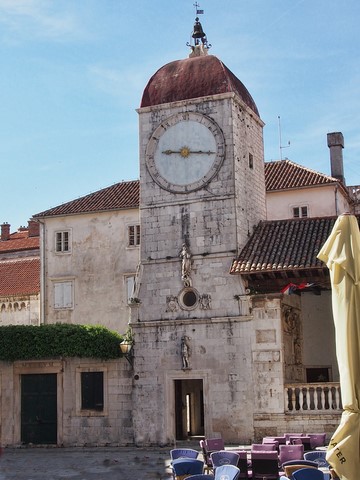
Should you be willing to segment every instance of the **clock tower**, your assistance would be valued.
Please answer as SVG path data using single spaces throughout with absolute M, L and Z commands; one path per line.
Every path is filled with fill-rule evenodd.
M 229 271 L 233 259 L 245 244 L 254 226 L 265 217 L 265 195 L 262 123 L 255 103 L 245 86 L 217 57 L 208 54 L 209 48 L 198 17 L 194 26 L 194 41 L 188 58 L 166 64 L 153 75 L 145 88 L 139 109 L 140 167 L 140 208 L 141 250 L 140 267 L 134 295 L 139 300 L 131 310 L 131 323 L 135 334 L 134 427 L 136 442 L 140 444 L 167 443 L 193 435 L 213 435 L 219 432 L 218 420 L 226 416 L 229 407 L 241 420 L 246 438 L 251 438 L 252 424 L 239 411 L 238 397 L 251 412 L 252 398 L 245 398 L 240 379 L 251 378 L 251 310 L 245 286 L 239 276 L 230 276 Z M 227 429 L 227 441 L 233 440 L 236 432 Z M 237 380 L 229 386 L 229 377 Z

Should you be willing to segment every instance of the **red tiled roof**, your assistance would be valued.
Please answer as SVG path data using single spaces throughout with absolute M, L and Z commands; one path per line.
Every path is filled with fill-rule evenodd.
M 0 296 L 13 295 L 27 295 L 40 293 L 40 258 L 25 258 L 23 259 L 19 259 L 0 262 Z
M 336 183 L 341 184 L 341 182 L 337 179 L 315 171 L 309 168 L 297 164 L 289 160 L 280 160 L 282 161 L 266 162 L 265 165 L 265 177 L 266 191 L 270 191 L 288 189 L 305 187 Z
M 39 236 L 31 237 L 28 236 L 28 231 L 16 232 L 10 235 L 10 239 L 8 240 L 0 241 L 0 254 L 4 253 L 28 250 L 32 250 L 39 249 Z
M 216 56 L 209 55 L 173 61 L 160 68 L 150 79 L 144 91 L 141 102 L 141 107 L 145 107 L 178 101 L 191 99 L 225 93 L 235 92 L 249 108 L 259 116 L 257 107 L 252 97 L 244 85 Z
M 77 199 L 34 215 L 34 218 L 53 216 L 85 213 L 96 212 L 139 207 L 139 180 L 122 182 L 87 195 Z
M 325 269 L 325 265 L 316 256 L 330 234 L 337 217 L 325 217 L 323 218 L 311 218 L 269 221 L 260 222 L 249 240 L 231 267 L 230 273 L 243 275 L 273 272 L 280 272 L 310 269 Z

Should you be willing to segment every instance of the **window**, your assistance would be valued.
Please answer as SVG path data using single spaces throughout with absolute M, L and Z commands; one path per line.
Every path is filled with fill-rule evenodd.
M 292 208 L 293 214 L 293 218 L 303 218 L 308 217 L 308 207 L 306 206 L 296 206 Z
M 101 371 L 97 371 L 93 372 L 81 372 L 81 410 L 89 410 L 104 411 L 104 373 Z
M 65 308 L 66 309 L 73 308 L 73 281 L 63 281 L 59 282 L 54 282 L 54 308 L 57 309 Z
M 70 252 L 70 232 L 68 231 L 60 231 L 55 233 L 55 251 L 59 253 Z
M 128 245 L 131 246 L 139 246 L 140 244 L 140 225 L 133 225 L 128 227 Z
M 135 275 L 129 275 L 125 277 L 127 301 L 129 303 L 131 303 L 131 299 L 134 297 L 135 283 Z
M 249 168 L 252 169 L 253 169 L 254 165 L 253 160 L 253 154 L 251 153 L 249 153 Z

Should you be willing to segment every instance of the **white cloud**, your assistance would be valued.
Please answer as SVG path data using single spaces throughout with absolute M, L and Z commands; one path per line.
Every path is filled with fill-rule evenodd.
M 0 0 L 0 21 L 7 29 L 7 35 L 3 34 L 7 41 L 18 42 L 25 37 L 28 38 L 40 38 L 64 40 L 79 34 L 81 29 L 73 12 L 62 10 L 60 11 L 56 9 L 56 4 L 47 0 Z

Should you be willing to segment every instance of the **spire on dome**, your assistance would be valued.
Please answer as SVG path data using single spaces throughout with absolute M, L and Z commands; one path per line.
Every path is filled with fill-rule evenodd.
M 197 16 L 193 27 L 193 31 L 191 35 L 191 41 L 186 44 L 192 49 L 188 57 L 202 56 L 208 54 L 208 50 L 211 46 L 211 44 L 208 44 L 207 38 L 205 32 L 204 32 L 198 16 Z M 195 6 L 196 15 L 204 14 L 204 10 L 199 10 L 200 5 L 195 1 L 194 8 Z

